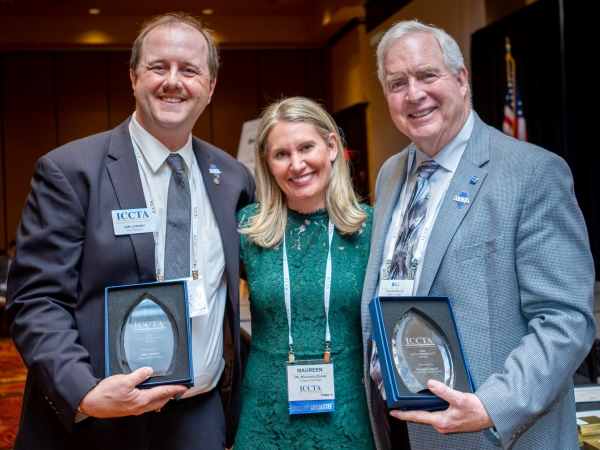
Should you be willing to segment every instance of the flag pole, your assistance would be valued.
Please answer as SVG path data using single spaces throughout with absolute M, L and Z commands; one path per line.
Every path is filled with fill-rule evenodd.
M 512 84 L 511 106 L 513 111 L 515 112 L 515 116 L 512 122 L 512 136 L 515 137 L 517 136 L 516 127 L 516 109 L 517 105 L 516 98 L 516 74 L 515 61 L 511 53 L 511 46 L 509 37 L 505 37 L 505 42 L 506 53 L 505 57 L 506 61 L 507 77 L 508 82 Z

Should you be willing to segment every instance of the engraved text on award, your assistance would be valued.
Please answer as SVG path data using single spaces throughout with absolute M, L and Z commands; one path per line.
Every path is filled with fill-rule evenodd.
M 403 382 L 412 393 L 417 393 L 428 389 L 427 384 L 428 380 L 433 379 L 441 382 L 452 388 L 454 387 L 454 371 L 452 357 L 447 339 L 424 314 L 420 314 L 417 309 L 411 309 L 402 316 L 395 327 L 392 341 L 393 355 L 395 366 Z
M 161 376 L 166 374 L 173 360 L 175 339 L 173 326 L 167 315 L 160 305 L 147 297 L 134 308 L 126 319 L 122 336 L 122 361 L 127 364 L 130 370 L 134 371 L 142 367 L 149 366 L 154 370 L 153 376 Z

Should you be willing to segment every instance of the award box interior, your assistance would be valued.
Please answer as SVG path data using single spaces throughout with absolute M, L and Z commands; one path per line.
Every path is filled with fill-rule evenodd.
M 193 371 L 191 344 L 191 325 L 188 308 L 187 289 L 186 281 L 181 280 L 156 283 L 148 283 L 124 286 L 110 287 L 105 289 L 105 373 L 106 377 L 118 374 L 131 373 L 128 365 L 124 363 L 125 357 L 123 348 L 124 330 L 128 317 L 139 302 L 142 297 L 148 296 L 154 301 L 158 300 L 169 319 L 174 332 L 174 352 L 172 361 L 166 374 L 159 376 L 153 376 L 138 386 L 140 388 L 149 388 L 161 385 L 174 384 L 192 387 L 194 378 Z
M 411 392 L 403 381 L 395 366 L 393 358 L 392 341 L 395 328 L 401 317 L 412 309 L 431 319 L 435 326 L 441 330 L 445 336 L 452 357 L 455 374 L 454 389 L 462 392 L 475 393 L 475 385 L 461 343 L 450 299 L 446 297 L 376 297 L 369 304 L 370 313 L 388 405 L 389 409 L 416 410 L 444 410 L 449 406 L 447 402 L 428 391 L 415 393 Z

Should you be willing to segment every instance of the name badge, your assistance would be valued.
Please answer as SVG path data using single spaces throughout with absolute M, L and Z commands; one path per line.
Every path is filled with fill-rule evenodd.
M 413 296 L 414 280 L 380 280 L 379 297 L 390 297 Z
M 187 279 L 188 300 L 189 306 L 189 314 L 191 318 L 207 315 L 209 312 L 204 287 L 203 276 L 199 276 L 198 279 Z
M 289 410 L 289 415 L 298 414 L 321 413 L 335 411 L 334 367 L 332 361 L 325 363 L 321 360 L 306 360 L 293 363 L 287 363 L 287 379 Z
M 115 210 L 111 211 L 114 231 L 115 235 L 127 235 L 154 232 L 155 230 L 155 226 L 153 214 L 150 208 L 142 208 L 138 209 L 133 209 Z

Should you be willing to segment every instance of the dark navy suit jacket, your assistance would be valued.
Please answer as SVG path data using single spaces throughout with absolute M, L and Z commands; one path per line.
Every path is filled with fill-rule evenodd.
M 111 218 L 111 210 L 146 207 L 142 186 L 128 128 L 129 119 L 113 130 L 72 142 L 45 155 L 37 163 L 18 232 L 18 255 L 10 270 L 7 311 L 13 339 L 29 370 L 27 379 L 20 427 L 14 448 L 67 449 L 148 448 L 152 414 L 114 419 L 90 419 L 74 425 L 74 414 L 83 396 L 104 377 L 104 287 L 155 281 L 154 241 L 151 233 L 115 236 Z M 236 431 L 241 379 L 238 286 L 239 264 L 239 239 L 237 231 L 236 212 L 254 200 L 255 185 L 251 173 L 233 158 L 210 144 L 194 138 L 193 147 L 218 224 L 224 248 L 228 289 L 224 337 L 226 366 L 220 385 L 222 398 L 226 410 L 227 440 L 231 444 Z M 217 185 L 209 173 L 210 163 L 221 170 L 221 183 Z

